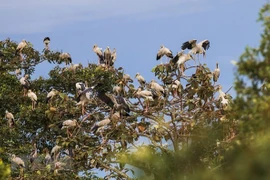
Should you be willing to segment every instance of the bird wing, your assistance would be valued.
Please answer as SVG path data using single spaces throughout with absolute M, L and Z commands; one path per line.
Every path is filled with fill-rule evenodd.
M 157 60 L 159 60 L 164 54 L 164 47 L 162 48 L 160 48 L 157 54 L 156 59 Z
M 202 41 L 198 44 L 204 48 L 204 50 L 208 50 L 210 47 L 210 41 L 206 40 L 204 40 Z
M 165 47 L 164 49 L 166 53 L 166 56 L 170 58 L 173 58 L 173 55 L 171 50 Z
M 182 44 L 181 49 L 183 50 L 188 49 L 192 49 L 196 44 L 197 40 L 196 39 L 192 39 L 194 40 L 187 41 Z
M 45 37 L 43 41 L 43 42 L 48 41 L 50 41 L 50 38 L 49 37 Z
M 172 62 L 173 64 L 177 63 L 178 59 L 179 61 L 180 56 L 182 56 L 184 54 L 183 51 L 180 51 L 180 53 L 179 51 L 175 57 L 173 57 Z

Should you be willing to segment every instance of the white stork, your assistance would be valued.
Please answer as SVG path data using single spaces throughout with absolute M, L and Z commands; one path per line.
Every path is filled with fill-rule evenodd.
M 33 92 L 30 90 L 28 90 L 28 92 L 27 96 L 31 99 L 32 103 L 32 110 L 34 110 L 35 109 L 35 105 L 37 101 L 37 95 Z
M 164 55 L 168 57 L 169 58 L 173 58 L 173 56 L 172 51 L 163 45 L 161 45 L 160 48 L 157 53 L 156 60 L 158 60 L 164 56 Z M 162 61 L 161 59 L 161 63 L 162 65 Z
M 183 43 L 181 47 L 183 49 L 181 50 L 190 49 L 190 53 L 195 54 L 203 54 L 203 57 L 205 57 L 205 53 L 210 47 L 210 41 L 208 40 L 207 39 L 202 41 L 197 44 L 196 45 L 197 40 L 196 39 L 192 39 L 194 40 L 187 41 Z
M 105 128 L 103 127 L 107 125 L 112 121 L 108 118 L 104 119 L 103 120 L 96 123 L 91 129 L 92 132 L 95 133 L 103 128 Z
M 24 38 L 18 45 L 16 49 L 16 55 L 19 51 L 20 53 L 21 62 L 22 60 L 23 62 L 22 51 L 27 45 L 28 44 Z
M 68 137 L 72 137 L 72 134 L 69 130 L 69 129 L 77 126 L 78 124 L 77 120 L 75 119 L 71 120 L 65 120 L 62 124 L 62 128 L 60 129 L 67 129 L 67 133 Z
M 23 89 L 24 93 L 24 96 L 26 96 L 27 89 L 28 90 L 30 87 L 30 81 L 28 80 L 29 76 L 28 74 L 25 74 L 25 76 L 20 78 L 20 81 L 19 79 L 21 86 L 22 84 L 24 91 Z
M 51 102 L 54 96 L 56 96 L 59 92 L 53 88 L 47 95 L 46 99 L 46 103 L 48 103 L 50 101 Z
M 13 114 L 9 112 L 6 110 L 5 112 L 5 116 L 8 120 L 9 127 L 12 128 L 15 124 L 14 118 Z
M 99 48 L 97 44 L 94 44 L 93 49 L 93 50 L 97 55 L 99 58 L 99 64 L 104 64 L 104 60 L 103 53 L 101 48 Z
M 16 156 L 17 155 L 13 154 L 11 159 L 14 163 L 23 168 L 25 167 L 25 163 L 24 162 L 20 157 L 16 157 Z
M 50 38 L 49 37 L 45 37 L 43 41 L 43 42 L 45 46 L 45 50 L 49 50 Z
M 66 64 L 67 65 L 71 63 L 72 63 L 72 59 L 70 54 L 66 52 L 64 52 L 60 54 L 59 57 L 59 58 L 63 60 Z
M 136 73 L 135 78 L 137 78 L 137 79 L 141 86 L 144 86 L 146 82 L 143 76 L 140 75 L 140 73 Z
M 111 62 L 110 66 L 113 66 L 116 60 L 117 53 L 116 55 L 116 49 L 114 48 L 111 54 Z
M 218 79 L 220 75 L 220 71 L 218 63 L 216 63 L 216 68 L 213 73 L 213 79 L 214 83 L 217 82 Z
M 105 63 L 107 66 L 111 64 L 111 52 L 109 47 L 108 45 L 104 52 L 104 57 Z

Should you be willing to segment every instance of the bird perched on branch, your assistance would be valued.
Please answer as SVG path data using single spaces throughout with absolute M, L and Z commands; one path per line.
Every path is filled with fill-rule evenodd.
M 121 96 L 112 96 L 113 101 L 114 105 L 114 109 L 121 112 L 121 113 L 122 114 L 126 116 L 129 116 L 130 108 L 125 98 Z M 123 108 L 124 112 L 122 112 L 121 111 Z
M 34 145 L 34 147 L 30 154 L 30 163 L 33 163 L 34 161 L 37 157 L 37 150 L 36 143 L 34 143 L 33 147 Z
M 138 98 L 140 98 L 144 98 L 145 100 L 145 106 L 146 104 L 145 112 L 147 112 L 149 107 L 149 103 L 150 101 L 154 101 L 153 94 L 151 91 L 146 90 L 142 90 L 142 88 L 138 88 L 134 93 L 134 96 Z M 140 104 L 141 103 L 140 99 L 139 100 Z
M 205 57 L 205 53 L 210 47 L 210 41 L 208 40 L 204 40 L 200 42 L 197 44 L 196 45 L 197 40 L 196 39 L 192 39 L 194 40 L 187 41 L 183 43 L 181 47 L 183 49 L 181 50 L 190 49 L 190 52 L 188 53 L 197 54 L 203 54 L 203 57 Z
M 47 94 L 46 101 L 47 104 L 50 100 L 50 103 L 54 96 L 56 96 L 59 92 L 57 90 L 53 89 Z
M 26 75 L 19 80 L 21 85 L 23 86 L 24 96 L 26 96 L 27 89 L 28 91 L 30 87 L 30 84 L 31 86 L 29 79 L 28 81 L 29 75 L 28 74 L 24 74 Z
M 59 57 L 59 58 L 63 60 L 66 64 L 67 65 L 71 63 L 72 63 L 72 59 L 70 54 L 66 52 L 64 52 L 60 54 Z
M 36 109 L 35 108 L 35 106 L 37 102 L 37 95 L 29 89 L 28 92 L 27 96 L 31 99 L 32 103 L 32 110 Z
M 48 149 L 46 147 L 45 151 L 45 155 L 46 153 L 44 161 L 45 165 L 48 165 L 51 161 L 51 156 Z
M 43 41 L 43 42 L 45 46 L 45 50 L 49 50 L 50 38 L 49 37 L 45 37 Z
M 192 55 L 190 54 L 184 54 L 184 51 L 179 51 L 181 52 L 178 52 L 176 56 L 172 59 L 172 63 L 175 64 L 177 64 L 177 67 L 182 70 L 183 73 L 184 71 L 184 65 L 185 67 L 184 63 L 189 60 L 192 59 L 194 59 Z
M 156 60 L 158 60 L 164 56 L 164 55 L 168 57 L 169 58 L 173 58 L 173 56 L 172 51 L 168 49 L 168 48 L 163 45 L 161 45 L 159 50 L 158 51 L 156 58 Z M 162 65 L 162 61 L 161 59 L 161 63 Z
M 135 78 L 137 78 L 137 79 L 141 86 L 144 86 L 146 82 L 143 76 L 140 75 L 140 73 L 136 73 Z
M 71 131 L 70 133 L 70 128 L 76 127 L 78 124 L 77 120 L 75 119 L 71 120 L 65 120 L 62 124 L 61 130 L 62 129 L 67 129 L 67 133 L 68 137 L 71 137 L 72 135 Z
M 57 161 L 58 158 L 60 154 L 61 146 L 57 145 L 56 145 L 52 148 L 51 152 L 51 156 L 53 156 L 53 160 L 56 161 Z
M 6 110 L 5 112 L 5 116 L 8 120 L 8 124 L 11 129 L 15 124 L 14 118 L 13 114 L 9 112 Z
M 107 125 L 112 121 L 108 118 L 105 119 L 96 123 L 91 129 L 92 132 L 95 133 L 101 129 L 101 128 L 105 128 L 103 127 Z
M 20 157 L 16 157 L 16 156 L 14 153 L 11 158 L 12 162 L 13 162 L 22 168 L 26 167 L 25 166 L 25 163 L 24 162 Z
M 76 104 L 77 106 L 80 105 L 82 106 L 82 115 L 86 114 L 85 113 L 85 105 L 89 103 L 91 101 L 93 94 L 93 90 L 94 86 L 93 86 L 89 88 L 84 87 L 86 88 L 86 89 L 82 91 L 80 89 L 78 92 L 79 96 L 77 98 L 77 104 Z
M 104 63 L 104 58 L 103 53 L 101 47 L 100 49 L 96 43 L 93 47 L 93 50 L 97 55 L 99 59 L 99 64 L 104 64 L 105 62 Z
M 117 56 L 116 51 L 116 49 L 114 48 L 111 54 L 111 59 L 110 63 L 111 61 L 110 66 L 113 66 L 116 60 L 116 54 Z
M 22 52 L 22 51 L 27 45 L 28 44 L 24 38 L 18 45 L 16 49 L 16 53 L 15 51 L 16 55 L 19 51 L 20 55 L 21 61 L 23 61 Z
M 123 80 L 124 84 L 128 84 L 126 83 L 129 82 L 133 83 L 133 81 L 130 76 L 129 74 L 124 74 L 123 76 Z
M 149 84 L 151 89 L 153 89 L 157 91 L 160 97 L 161 93 L 164 97 L 166 96 L 164 88 L 160 85 L 154 80 L 151 80 L 150 84 Z
M 217 82 L 218 79 L 220 75 L 220 71 L 218 63 L 216 63 L 216 68 L 213 73 L 213 81 L 216 82 Z
M 111 63 L 111 59 L 112 60 L 111 56 L 111 52 L 109 47 L 108 45 L 104 52 L 104 57 L 105 63 L 108 67 Z

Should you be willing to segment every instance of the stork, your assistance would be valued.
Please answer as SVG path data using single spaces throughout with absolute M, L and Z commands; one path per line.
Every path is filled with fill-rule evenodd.
M 150 88 L 156 90 L 158 93 L 160 97 L 160 93 L 161 94 L 165 97 L 166 96 L 164 88 L 160 85 L 154 80 L 151 80 L 150 84 Z
M 196 45 L 197 40 L 196 39 L 192 39 L 194 40 L 187 41 L 183 43 L 181 47 L 183 49 L 181 50 L 190 49 L 190 52 L 188 53 L 197 54 L 198 54 L 199 57 L 199 54 L 203 54 L 203 57 L 207 56 L 205 54 L 207 49 L 208 50 L 210 47 L 210 41 L 208 40 L 207 39 L 202 41 L 197 44 Z
M 23 61 L 22 52 L 22 51 L 27 45 L 28 44 L 24 38 L 18 45 L 16 49 L 16 55 L 19 51 L 20 55 L 21 61 Z
M 72 133 L 70 132 L 70 128 L 76 127 L 78 124 L 77 120 L 75 119 L 71 120 L 65 120 L 62 124 L 62 128 L 60 129 L 67 129 L 67 133 L 68 137 L 72 137 Z
M 51 156 L 48 149 L 46 147 L 45 151 L 45 155 L 46 153 L 44 161 L 45 165 L 48 165 L 51 161 Z
M 184 64 L 185 62 L 191 59 L 195 60 L 194 59 L 193 56 L 190 54 L 185 54 L 183 53 L 185 52 L 181 51 L 179 52 L 178 52 L 176 56 L 172 59 L 172 63 L 175 64 L 177 64 L 177 66 L 180 70 L 181 69 L 182 72 L 184 72 L 185 65 Z
M 164 56 L 164 55 L 168 57 L 169 58 L 173 58 L 173 56 L 172 51 L 163 45 L 161 45 L 160 48 L 157 53 L 156 60 L 158 60 Z M 162 62 L 162 58 L 161 60 L 161 64 L 164 64 Z
M 108 125 L 111 121 L 109 118 L 105 118 L 107 119 L 104 119 L 100 121 L 95 124 L 94 125 L 91 129 L 92 132 L 95 133 L 101 129 L 105 127 L 104 126 Z
M 101 47 L 100 49 L 96 43 L 93 47 L 93 50 L 97 55 L 99 59 L 99 64 L 104 64 L 104 58 L 103 53 Z
M 145 100 L 146 108 L 145 107 L 145 112 L 147 112 L 149 107 L 149 103 L 150 101 L 154 101 L 152 92 L 147 90 L 142 90 L 142 88 L 138 88 L 134 93 L 135 97 L 142 98 L 146 99 Z
M 32 103 L 32 110 L 36 109 L 35 108 L 35 105 L 37 101 L 37 95 L 29 89 L 28 92 L 27 96 L 31 99 Z
M 116 55 L 117 57 L 116 50 L 114 47 L 112 54 L 111 52 L 111 61 L 110 66 L 113 66 L 116 60 Z
M 52 160 L 57 161 L 58 156 L 59 157 L 61 146 L 56 145 L 52 148 L 51 152 L 51 156 L 52 156 L 55 158 Z
M 218 63 L 216 63 L 216 68 L 213 73 L 213 80 L 215 84 L 219 78 L 220 74 L 220 71 Z
M 29 76 L 28 74 L 25 74 L 25 76 L 20 78 L 20 80 L 19 80 L 21 85 L 23 86 L 24 96 L 26 96 L 27 89 L 28 91 L 30 87 L 30 81 L 28 80 Z
M 141 86 L 144 86 L 146 82 L 143 76 L 140 75 L 140 73 L 136 73 L 135 78 L 137 78 L 137 79 Z
M 34 161 L 37 157 L 37 150 L 36 143 L 34 143 L 34 147 L 30 154 L 30 163 L 33 163 Z
M 81 63 L 75 64 L 73 64 L 71 63 L 70 67 L 68 68 L 71 72 L 72 70 L 74 74 L 78 68 L 83 68 L 82 64 Z
M 172 87 L 172 94 L 174 98 L 177 96 L 179 97 L 180 95 L 181 89 L 181 85 L 180 81 L 176 79 L 177 80 L 174 80 L 171 87 Z
M 20 157 L 16 157 L 16 156 L 14 153 L 11 158 L 12 161 L 20 167 L 23 168 L 25 167 L 25 163 L 24 162 Z
M 49 50 L 50 38 L 49 37 L 45 37 L 43 40 L 43 42 L 45 46 L 45 50 Z
M 10 128 L 12 128 L 15 124 L 14 118 L 13 114 L 9 112 L 6 110 L 5 112 L 5 116 L 8 120 L 9 129 Z
M 122 86 L 120 86 L 119 84 L 113 87 L 113 91 L 116 95 L 120 95 L 123 90 Z
M 114 107 L 113 105 L 114 109 L 121 112 L 122 108 L 125 112 L 125 114 L 123 114 L 129 116 L 130 108 L 125 98 L 121 96 L 113 96 L 112 98 L 114 105 Z
M 133 81 L 130 76 L 129 74 L 124 74 L 123 76 L 123 80 L 126 85 L 127 83 L 128 82 L 134 83 L 133 82 Z
M 46 104 L 47 102 L 48 104 L 49 100 L 51 105 L 51 102 L 54 96 L 56 96 L 59 92 L 53 88 L 47 95 L 46 100 Z
M 95 87 L 91 87 L 89 88 L 88 88 L 84 90 L 83 91 L 79 90 L 79 96 L 77 98 L 77 104 L 76 104 L 77 106 L 80 105 L 82 106 L 82 115 L 86 114 L 85 113 L 85 105 L 89 103 L 91 101 L 93 93 L 93 88 Z
M 66 64 L 67 65 L 71 63 L 72 63 L 72 59 L 70 54 L 66 52 L 64 52 L 60 54 L 59 57 L 59 58 L 63 60 Z
M 108 45 L 104 52 L 104 57 L 105 63 L 107 66 L 111 64 L 111 60 L 112 60 L 111 56 L 111 52 L 109 47 Z

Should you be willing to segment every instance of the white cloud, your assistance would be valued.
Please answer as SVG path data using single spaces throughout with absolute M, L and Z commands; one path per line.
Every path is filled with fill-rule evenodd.
M 0 33 L 9 34 L 20 34 L 42 32 L 48 32 L 59 26 L 67 26 L 79 21 L 97 21 L 103 19 L 132 16 L 134 18 L 140 18 L 140 20 L 162 17 L 167 17 L 171 15 L 186 13 L 191 13 L 202 10 L 203 0 L 166 0 L 168 1 L 160 0 L 101 0 L 26 0 L 22 1 L 12 0 L 6 1 L 0 0 L 0 16 L 4 19 L 1 23 Z

